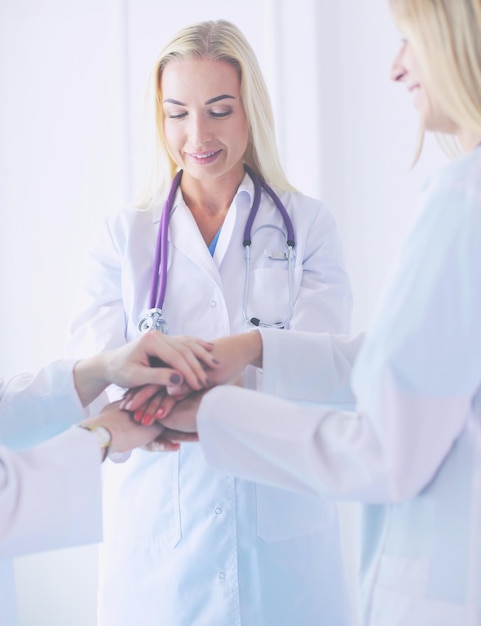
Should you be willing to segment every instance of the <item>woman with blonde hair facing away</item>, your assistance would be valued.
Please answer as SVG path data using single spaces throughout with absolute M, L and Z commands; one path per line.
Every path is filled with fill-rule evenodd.
M 362 624 L 368 626 L 481 626 L 481 98 L 481 0 L 390 0 L 391 9 L 404 39 L 392 66 L 392 78 L 411 91 L 423 130 L 455 136 L 461 153 L 428 180 L 419 198 L 421 215 L 404 248 L 398 269 L 356 357 L 358 345 L 323 334 L 270 332 L 268 328 L 219 341 L 212 352 L 222 364 L 225 380 L 250 361 L 263 366 L 264 391 L 283 395 L 283 399 L 231 386 L 218 387 L 202 397 L 196 423 L 197 399 L 185 400 L 164 422 L 171 428 L 197 429 L 206 458 L 213 468 L 281 488 L 364 501 L 361 580 Z M 324 405 L 326 397 L 348 398 L 349 362 L 356 360 L 351 380 L 356 404 L 350 413 Z M 287 401 L 301 399 L 312 404 L 307 407 Z M 221 379 L 212 372 L 211 383 Z
M 275 142 L 273 116 L 266 87 L 253 51 L 238 28 L 223 20 L 196 24 L 179 32 L 163 49 L 153 71 L 153 96 L 155 100 L 156 152 L 153 175 L 139 208 L 128 208 L 108 222 L 92 252 L 84 289 L 84 302 L 72 329 L 71 352 L 79 356 L 122 344 L 146 328 L 168 329 L 169 335 L 196 335 L 208 340 L 260 326 L 271 326 L 281 334 L 292 328 L 339 333 L 349 332 L 351 294 L 335 223 L 326 205 L 293 189 L 282 171 Z M 168 454 L 138 449 L 124 464 L 105 463 L 105 538 L 100 559 L 99 626 L 195 626 L 319 625 L 319 621 L 336 626 L 350 625 L 350 610 L 343 569 L 335 504 L 314 495 L 298 494 L 245 481 L 209 468 L 198 445 L 163 444 Z M 166 414 L 163 409 L 143 415 L 142 422 L 150 423 Z M 258 372 L 253 367 L 246 374 L 246 384 L 255 386 Z

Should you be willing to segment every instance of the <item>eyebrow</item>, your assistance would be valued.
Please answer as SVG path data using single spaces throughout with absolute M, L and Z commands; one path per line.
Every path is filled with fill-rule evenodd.
M 235 97 L 227 94 L 223 94 L 218 96 L 217 96 L 206 101 L 204 105 L 209 105 L 224 99 L 236 99 Z M 186 104 L 171 98 L 168 98 L 163 101 L 165 103 L 169 103 L 181 106 L 187 106 L 185 105 Z

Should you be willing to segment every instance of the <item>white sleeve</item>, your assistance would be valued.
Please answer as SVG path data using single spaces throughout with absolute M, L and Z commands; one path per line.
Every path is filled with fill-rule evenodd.
M 79 428 L 71 428 L 66 432 L 32 449 L 16 452 L 0 445 L 0 558 L 4 559 L 36 551 L 53 549 L 80 544 L 98 542 L 101 538 L 101 494 L 100 455 L 97 441 L 92 434 Z
M 341 242 L 334 218 L 330 210 L 322 202 L 319 210 L 315 212 L 313 220 L 307 226 L 306 242 L 302 264 L 302 277 L 298 295 L 295 303 L 291 325 L 292 329 L 318 332 L 341 333 L 349 333 L 352 309 L 352 295 L 350 282 L 345 267 Z M 299 220 L 303 214 L 303 206 L 298 206 L 293 218 Z
M 74 310 L 76 316 L 72 323 L 67 341 L 67 355 L 79 358 L 85 358 L 102 351 L 119 347 L 126 342 L 126 325 L 121 280 L 122 267 L 118 240 L 124 235 L 118 223 L 107 218 L 89 249 L 80 288 L 76 295 Z
M 364 334 L 354 337 L 296 331 L 282 332 L 272 329 L 260 329 L 263 346 L 263 368 L 262 391 L 288 400 L 311 403 L 326 403 L 347 406 L 351 409 L 355 400 L 351 387 L 352 369 L 364 338 Z
M 343 411 L 322 405 L 303 406 L 264 394 L 228 387 L 211 390 L 202 401 L 198 418 L 200 440 L 209 463 L 222 470 L 272 485 L 371 501 L 397 501 L 414 496 L 432 479 L 475 410 L 475 399 L 481 387 L 481 231 L 481 198 L 475 190 L 458 185 L 431 194 L 421 220 L 405 248 L 398 272 L 356 360 L 352 380 L 356 403 L 355 412 Z M 322 386 L 322 373 L 313 372 L 310 380 L 299 380 L 303 361 L 310 358 L 315 368 L 315 345 L 306 342 L 298 353 L 292 344 L 288 353 L 277 352 L 273 375 L 292 376 L 290 397 L 317 402 L 316 385 Z M 285 378 L 275 386 L 275 380 L 270 387 L 281 393 Z M 268 376 L 269 363 L 264 360 L 264 377 Z
M 63 360 L 55 362 L 39 371 L 36 375 L 25 373 L 8 380 L 0 379 L 0 443 L 13 448 L 28 447 L 55 435 L 83 419 L 85 414 L 74 386 L 73 370 L 74 360 Z
M 107 218 L 91 245 L 88 254 L 80 287 L 76 294 L 75 317 L 70 327 L 67 339 L 67 353 L 69 357 L 85 358 L 106 350 L 118 348 L 126 343 L 126 320 L 121 282 L 122 266 L 119 246 L 125 234 L 119 222 Z M 124 391 L 115 385 L 111 385 L 86 408 L 90 415 L 96 415 L 106 403 L 121 398 Z

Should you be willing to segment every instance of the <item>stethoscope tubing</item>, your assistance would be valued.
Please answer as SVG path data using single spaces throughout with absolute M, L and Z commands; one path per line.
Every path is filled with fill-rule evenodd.
M 176 193 L 181 181 L 183 172 L 181 169 L 174 178 L 162 213 L 157 245 L 154 260 L 154 268 L 151 287 L 149 306 L 150 310 L 155 308 L 162 311 L 163 304 L 165 299 L 167 277 L 168 245 L 168 224 Z
M 266 191 L 273 201 L 283 217 L 287 232 L 287 245 L 295 248 L 295 236 L 292 221 L 285 207 L 278 196 L 271 187 L 252 170 L 248 165 L 244 164 L 244 168 L 254 182 L 254 196 L 252 208 L 245 226 L 243 241 L 244 246 L 251 244 L 251 234 L 253 223 L 259 209 L 262 189 Z
M 246 261 L 246 278 L 244 287 L 243 316 L 248 323 L 260 326 L 279 327 L 286 327 L 292 318 L 293 310 L 293 270 L 295 239 L 295 235 L 292 221 L 285 207 L 279 197 L 269 185 L 245 163 L 244 168 L 253 181 L 254 187 L 254 195 L 252 207 L 245 225 L 243 241 Z M 252 232 L 252 227 L 260 205 L 262 189 L 270 196 L 282 216 L 287 231 L 289 315 L 287 319 L 282 322 L 271 324 L 264 324 L 256 318 L 249 319 L 247 315 L 247 306 L 250 282 L 250 251 Z M 173 208 L 176 194 L 181 182 L 183 171 L 179 170 L 173 180 L 161 216 L 154 259 L 149 304 L 149 309 L 139 323 L 139 331 L 144 332 L 150 330 L 161 330 L 167 333 L 167 327 L 162 315 L 162 310 L 165 298 L 167 279 L 168 245 L 168 228 L 171 212 Z

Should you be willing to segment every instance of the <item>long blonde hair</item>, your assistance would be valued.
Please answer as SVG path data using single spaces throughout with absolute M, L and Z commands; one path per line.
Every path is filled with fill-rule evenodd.
M 295 190 L 288 181 L 281 166 L 276 143 L 273 112 L 267 88 L 254 51 L 241 32 L 235 25 L 225 20 L 199 22 L 187 27 L 178 32 L 163 49 L 156 61 L 151 75 L 149 97 L 154 104 L 155 144 L 153 151 L 153 168 L 150 178 L 138 203 L 144 206 L 150 206 L 158 201 L 165 194 L 165 190 L 177 170 L 177 166 L 170 156 L 167 148 L 163 126 L 164 116 L 162 104 L 161 81 L 163 71 L 167 64 L 173 60 L 197 58 L 228 62 L 234 67 L 239 76 L 242 102 L 249 125 L 249 139 L 243 161 L 271 185 L 279 190 Z
M 481 134 L 481 0 L 389 0 L 392 13 L 397 24 L 415 50 L 420 63 L 425 70 L 429 93 L 433 94 L 443 111 L 459 126 Z M 415 160 L 422 150 L 422 132 Z

